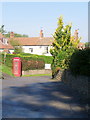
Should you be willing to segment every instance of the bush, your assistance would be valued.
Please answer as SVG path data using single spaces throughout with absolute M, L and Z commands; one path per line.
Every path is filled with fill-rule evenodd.
M 40 59 L 44 61 L 45 63 L 50 64 L 52 63 L 52 58 L 53 60 L 52 56 L 48 56 L 40 55 L 35 55 L 27 53 L 22 53 L 18 54 L 7 54 L 6 57 L 6 61 L 8 57 L 9 59 L 9 60 L 13 58 L 14 57 L 18 57 L 22 58 L 26 60 L 34 59 L 35 60 Z M 4 56 L 4 54 L 1 55 Z
M 17 46 L 14 50 L 15 55 L 16 54 L 23 53 L 23 50 L 21 46 L 18 47 Z
M 58 73 L 59 69 L 61 71 L 65 69 L 68 69 L 69 67 L 69 66 L 71 55 L 74 54 L 72 53 L 78 49 L 68 49 L 65 51 L 61 51 L 56 55 L 58 56 L 53 59 L 55 61 L 51 63 L 53 64 L 51 65 L 52 69 L 52 75 L 54 76 Z
M 22 60 L 22 70 L 26 71 L 27 70 L 41 69 L 44 69 L 45 65 L 44 61 L 36 60 L 32 60 L 26 61 L 28 60 Z
M 35 69 L 44 69 L 45 63 L 44 57 L 43 57 L 36 55 L 21 53 L 23 54 L 7 54 L 6 56 L 5 65 L 11 68 L 12 68 L 12 59 L 15 57 L 20 57 L 22 61 L 22 70 L 26 70 Z M 4 61 L 4 54 L 2 54 L 2 61 Z M 46 55 L 45 57 L 47 57 Z
M 53 59 L 53 58 L 54 57 L 50 56 L 38 55 L 39 58 L 43 59 L 46 64 L 51 64 Z
M 16 55 L 12 54 L 7 54 L 5 60 L 5 65 L 11 68 L 12 68 L 12 59 L 15 57 L 19 57 L 15 54 Z M 4 64 L 4 54 L 2 54 L 2 61 Z
M 87 49 L 79 50 L 78 50 L 72 54 L 74 55 L 71 56 L 71 58 L 70 62 L 69 67 L 71 71 L 74 75 L 81 75 L 90 76 L 90 48 L 85 48 Z

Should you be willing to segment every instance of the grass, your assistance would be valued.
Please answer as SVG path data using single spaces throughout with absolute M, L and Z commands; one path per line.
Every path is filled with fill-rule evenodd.
M 12 69 L 3 64 L 1 65 L 0 66 L 0 71 L 7 74 L 11 76 L 15 76 L 12 74 Z M 51 74 L 36 74 L 34 75 L 22 75 L 22 77 L 26 77 L 37 76 L 51 76 Z
M 51 74 L 36 74 L 34 75 L 22 75 L 22 77 L 26 77 L 37 76 L 51 76 Z
M 7 74 L 11 76 L 15 76 L 12 74 L 12 69 L 3 64 L 1 66 L 0 64 L 0 69 L 2 72 Z

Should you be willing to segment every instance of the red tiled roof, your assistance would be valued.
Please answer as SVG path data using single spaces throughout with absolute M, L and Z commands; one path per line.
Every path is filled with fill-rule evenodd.
M 19 45 L 25 46 L 23 45 L 31 46 L 44 45 L 52 45 L 52 44 L 54 40 L 54 38 L 52 37 L 41 37 L 43 38 L 37 37 L 17 37 L 13 38 L 13 40 L 17 41 L 21 44 Z M 13 46 L 10 45 L 10 43 L 7 45 L 2 44 L 1 40 L 0 43 L 0 48 L 2 48 L 6 49 L 4 48 L 9 49 L 14 49 Z M 82 46 L 85 44 L 80 42 L 78 45 L 78 46 Z M 0 32 L 0 38 L 2 39 L 4 37 Z M 9 40 L 10 42 L 10 38 L 6 38 Z
M 4 38 L 4 34 L 3 36 L 1 32 L 0 34 L 0 48 L 3 49 L 14 49 L 13 46 L 10 45 L 10 43 L 6 45 L 2 43 L 2 38 Z
M 25 37 L 16 37 L 18 38 L 14 38 L 12 39 L 17 41 L 22 45 L 37 45 L 35 46 L 40 45 L 52 45 L 53 38 L 51 37 L 42 37 L 44 38 L 36 37 L 29 37 L 31 38 Z M 9 40 L 10 40 L 10 39 L 9 38 Z
M 3 49 L 14 49 L 13 46 L 9 45 L 11 44 L 6 45 L 2 44 L 0 40 L 0 48 Z
M 9 43 L 6 45 L 2 43 L 2 38 L 4 38 L 4 34 L 3 36 L 1 32 L 0 35 L 0 48 L 3 49 L 14 49 L 12 45 L 9 44 L 11 43 Z M 7 39 L 8 39 L 8 38 L 7 37 Z
M 84 46 L 85 44 L 80 42 L 78 45 L 80 46 Z

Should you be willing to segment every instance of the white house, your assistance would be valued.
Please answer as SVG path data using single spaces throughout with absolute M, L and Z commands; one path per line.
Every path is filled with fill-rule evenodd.
M 14 37 L 14 33 L 12 31 L 10 34 L 10 38 L 5 38 L 0 32 L 0 52 L 10 52 L 11 54 L 15 51 L 14 50 L 13 46 L 11 46 L 9 41 L 12 39 L 19 42 L 23 49 L 24 54 L 25 53 L 29 53 L 33 54 L 42 55 L 51 56 L 50 51 L 51 46 L 52 48 L 52 44 L 54 40 L 53 37 L 44 37 L 43 32 L 43 30 L 40 31 L 40 36 L 38 37 Z M 78 48 L 80 49 L 85 48 L 84 43 L 79 43 Z M 78 38 L 78 31 L 76 30 L 74 34 L 75 38 L 76 41 Z
M 19 42 L 23 49 L 23 52 L 28 53 L 34 54 L 41 55 L 51 56 L 50 51 L 51 45 L 52 47 L 53 38 L 51 37 L 43 37 L 43 32 L 41 29 L 40 34 L 40 36 L 38 37 L 14 37 L 14 33 L 12 32 L 11 32 L 9 40 L 12 39 Z

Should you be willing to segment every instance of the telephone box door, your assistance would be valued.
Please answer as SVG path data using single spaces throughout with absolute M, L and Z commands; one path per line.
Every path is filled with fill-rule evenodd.
M 13 60 L 13 72 L 14 76 L 18 76 L 19 78 L 21 75 L 21 59 L 18 57 L 14 57 Z

